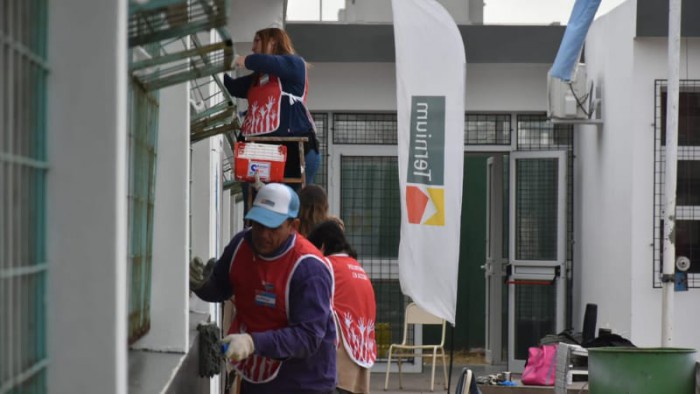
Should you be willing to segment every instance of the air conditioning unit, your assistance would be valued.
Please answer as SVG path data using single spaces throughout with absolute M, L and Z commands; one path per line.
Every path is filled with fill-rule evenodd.
M 587 80 L 586 65 L 580 62 L 573 72 L 571 81 L 567 81 L 548 75 L 548 116 L 554 120 L 587 120 L 592 118 L 595 106 L 598 101 L 593 99 L 593 84 L 588 85 Z

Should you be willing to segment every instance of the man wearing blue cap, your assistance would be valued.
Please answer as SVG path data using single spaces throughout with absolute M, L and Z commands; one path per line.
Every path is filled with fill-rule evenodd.
M 235 296 L 236 314 L 224 342 L 228 345 L 226 357 L 242 378 L 241 393 L 334 393 L 336 376 L 336 332 L 331 310 L 333 283 L 332 272 L 319 251 L 301 235 L 297 233 L 299 200 L 295 192 L 286 185 L 272 183 L 260 189 L 246 218 L 253 226 L 235 235 L 215 264 L 210 276 L 205 279 L 200 259 L 194 259 L 190 269 L 190 287 L 203 301 L 222 302 Z

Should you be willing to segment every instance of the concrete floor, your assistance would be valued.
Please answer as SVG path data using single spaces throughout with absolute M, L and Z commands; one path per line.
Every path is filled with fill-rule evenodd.
M 388 390 L 384 392 L 385 373 L 375 373 L 371 375 L 370 385 L 372 393 L 400 394 L 413 393 L 430 393 L 431 365 L 425 364 L 421 373 L 404 373 L 402 377 L 403 383 L 403 389 L 399 388 L 398 373 L 390 373 Z M 521 386 L 518 374 L 512 378 L 519 385 L 512 387 L 478 385 L 483 394 L 554 394 L 554 387 Z M 500 373 L 505 371 L 505 366 L 496 366 L 480 364 L 467 365 L 454 363 L 451 372 L 450 393 L 455 393 L 456 384 L 462 369 L 466 366 L 472 370 L 475 376 L 481 376 Z M 435 388 L 433 393 L 447 393 L 441 365 L 437 365 L 435 375 Z M 588 393 L 587 385 L 582 382 L 569 386 L 568 394 Z
M 390 373 L 388 390 L 384 391 L 385 373 L 373 373 L 371 376 L 370 385 L 372 393 L 402 394 L 407 393 L 430 393 L 431 371 L 432 368 L 430 364 L 425 364 L 421 373 L 402 373 L 403 389 L 399 389 L 399 380 L 398 373 Z M 474 372 L 475 376 L 485 375 L 498 373 L 504 371 L 505 366 L 480 365 L 467 365 L 454 363 L 451 372 L 450 392 L 454 393 L 456 384 L 462 370 L 466 365 Z M 442 365 L 438 363 L 435 373 L 435 388 L 434 393 L 446 393 L 445 385 L 446 385 L 442 369 Z

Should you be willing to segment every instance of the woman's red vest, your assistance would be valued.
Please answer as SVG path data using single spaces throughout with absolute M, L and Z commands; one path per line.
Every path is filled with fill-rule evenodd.
M 345 254 L 334 254 L 326 257 L 331 261 L 334 273 L 335 286 L 334 305 L 337 320 L 341 329 L 343 346 L 350 357 L 355 363 L 368 369 L 374 364 L 377 354 L 375 335 L 376 304 L 374 292 L 370 279 L 360 264 L 353 258 Z
M 300 97 L 287 92 L 283 91 L 281 81 L 277 76 L 270 74 L 262 74 L 253 85 L 249 88 L 247 96 L 248 104 L 248 109 L 244 120 L 241 129 L 244 136 L 252 136 L 268 134 L 278 130 L 280 123 L 280 116 L 281 100 L 284 100 L 283 96 L 287 96 L 291 105 L 303 105 L 306 109 L 306 96 L 308 89 L 308 79 L 306 80 L 303 95 Z M 307 115 L 310 115 L 307 109 Z

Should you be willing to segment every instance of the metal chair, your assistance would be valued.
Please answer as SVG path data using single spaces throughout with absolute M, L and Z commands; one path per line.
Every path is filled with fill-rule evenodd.
M 389 348 L 386 372 L 386 376 L 384 390 L 388 390 L 389 377 L 392 358 L 396 358 L 398 363 L 399 381 L 399 387 L 403 390 L 402 379 L 402 368 L 401 370 L 402 359 L 413 358 L 432 353 L 433 360 L 432 365 L 431 384 L 430 391 L 434 391 L 435 371 L 438 351 L 442 359 L 444 375 L 444 386 L 447 390 L 447 369 L 444 348 L 446 329 L 446 321 L 431 314 L 424 310 L 414 303 L 410 303 L 406 308 L 405 313 L 403 336 L 402 344 L 391 344 Z M 408 344 L 408 339 L 409 325 L 417 325 L 415 324 L 428 325 L 442 325 L 441 339 L 439 344 L 432 344 L 414 345 Z

